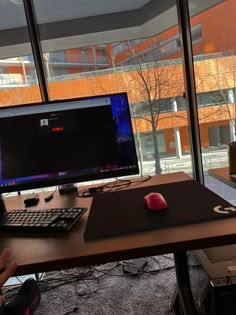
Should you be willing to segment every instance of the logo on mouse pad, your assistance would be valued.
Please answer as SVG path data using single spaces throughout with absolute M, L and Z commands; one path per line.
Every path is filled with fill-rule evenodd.
M 235 212 L 236 210 L 236 208 L 232 207 L 228 207 L 224 208 L 223 207 L 219 205 L 219 206 L 214 207 L 213 210 L 214 212 L 222 214 L 227 214 L 231 212 Z

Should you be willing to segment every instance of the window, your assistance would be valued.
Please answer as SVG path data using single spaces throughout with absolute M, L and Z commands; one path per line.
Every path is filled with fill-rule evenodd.
M 173 111 L 172 106 L 172 98 L 163 98 L 158 101 L 157 100 L 156 109 L 158 113 L 158 109 L 160 112 L 161 113 L 171 112 Z M 155 106 L 154 107 L 155 109 Z
M 141 136 L 141 141 L 143 153 L 143 158 L 145 161 L 149 161 L 153 160 L 154 155 L 153 144 L 153 138 L 151 134 L 149 133 L 143 133 Z M 165 135 L 163 130 L 159 130 L 157 131 L 157 135 L 158 147 L 159 153 L 165 153 L 166 151 L 166 146 Z
M 53 68 L 53 73 L 55 77 L 60 76 L 67 75 L 68 74 L 68 70 L 67 69 Z
M 130 47 L 127 42 L 119 42 L 121 43 L 116 43 L 112 45 L 112 53 L 115 55 L 119 54 L 126 50 L 130 48 Z
M 226 90 L 222 90 L 220 91 L 214 91 L 203 93 L 199 93 L 197 96 L 198 106 L 208 106 L 213 105 L 224 104 L 228 103 L 228 99 L 227 92 Z
M 28 70 L 29 76 L 31 81 L 35 81 L 36 79 L 36 72 L 34 68 L 29 68 Z
M 206 9 L 196 16 L 194 12 L 197 5 L 197 0 L 195 6 L 190 0 L 190 14 L 192 17 L 190 21 L 192 28 L 192 34 L 195 74 L 195 79 L 198 93 L 197 98 L 200 132 L 200 138 L 202 149 L 202 156 L 206 185 L 211 189 L 234 204 L 236 199 L 230 196 L 225 188 L 218 181 L 207 175 L 209 167 L 213 169 L 228 166 L 228 157 L 227 144 L 232 141 L 236 141 L 234 128 L 235 112 L 235 103 L 234 92 L 236 80 L 235 79 L 235 53 L 236 49 L 235 40 L 235 16 L 235 1 L 226 0 L 219 2 L 208 9 Z
M 9 72 L 7 67 L 5 66 L 0 66 L 0 74 L 7 74 Z
M 152 106 L 154 114 L 162 113 L 171 112 L 173 111 L 172 104 L 172 98 L 164 98 L 154 101 L 154 102 Z M 139 116 L 146 116 L 150 115 L 150 105 L 147 103 L 137 103 L 139 104 L 134 104 L 132 107 L 133 112 L 134 110 L 134 115 Z
M 181 47 L 180 39 L 179 38 L 179 33 L 167 39 L 162 41 L 157 40 L 154 36 L 155 40 L 153 45 L 147 44 L 148 48 L 144 48 L 140 50 L 137 47 L 137 55 L 142 56 L 143 62 L 152 62 L 156 58 L 152 55 L 158 54 L 160 58 L 168 56 L 176 52 L 180 51 Z M 146 41 L 148 44 L 148 39 L 136 39 L 138 40 L 133 40 L 112 44 L 112 55 L 118 55 L 127 50 L 141 43 Z M 191 32 L 193 44 L 199 43 L 198 42 L 202 41 L 202 28 L 201 24 L 191 27 Z M 129 64 L 131 63 L 127 61 L 134 59 L 132 54 L 126 54 L 125 59 L 118 63 L 123 66 Z
M 182 96 L 177 96 L 176 99 L 178 111 L 185 110 L 186 110 L 186 101 L 184 97 Z
M 229 126 L 227 125 L 224 126 L 220 125 L 222 126 L 209 127 L 208 130 L 209 146 L 212 147 L 217 147 L 226 146 L 229 142 Z
M 64 51 L 54 51 L 56 52 L 51 52 L 49 55 L 49 62 L 66 62 L 66 55 Z
M 175 52 L 180 49 L 180 42 L 178 38 L 173 38 L 175 39 L 171 39 L 161 43 L 160 46 L 160 50 L 162 55 L 168 55 Z
M 88 61 L 87 53 L 86 50 L 81 50 L 82 62 L 83 62 L 87 63 Z
M 193 44 L 195 44 L 200 41 L 202 40 L 202 25 L 200 24 L 198 25 L 197 25 L 191 28 L 191 35 Z
M 179 50 L 180 50 L 181 46 L 179 38 L 179 35 L 176 35 L 160 43 L 160 50 L 163 55 L 169 55 Z M 193 45 L 202 40 L 202 27 L 201 25 L 197 25 L 197 26 L 191 28 L 191 32 L 192 40 Z

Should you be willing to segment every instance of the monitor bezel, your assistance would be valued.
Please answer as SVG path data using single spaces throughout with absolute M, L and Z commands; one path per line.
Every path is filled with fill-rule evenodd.
M 0 187 L 0 194 L 12 192 L 16 192 L 26 190 L 35 189 L 48 188 L 54 186 L 64 185 L 69 184 L 83 183 L 83 182 L 114 178 L 121 177 L 125 177 L 139 174 L 139 166 L 138 159 L 136 151 L 135 154 L 135 168 L 127 169 L 113 170 L 110 172 L 103 172 L 95 174 L 91 174 L 87 175 L 70 177 L 66 178 L 46 179 L 35 181 L 6 186 Z M 109 97 L 117 95 L 124 95 L 126 98 L 128 106 L 129 120 L 132 131 L 132 140 L 134 145 L 135 152 L 136 150 L 136 149 L 131 117 L 127 92 L 119 92 L 121 93 L 101 94 L 97 95 L 80 97 L 65 99 L 45 101 L 46 102 L 39 102 L 6 106 L 0 106 L 0 112 L 3 110 L 7 110 L 19 108 L 24 108 L 41 105 L 42 106 L 56 104 L 65 103 L 69 103 L 75 101 L 81 101 L 89 99 L 93 99 L 101 97 Z

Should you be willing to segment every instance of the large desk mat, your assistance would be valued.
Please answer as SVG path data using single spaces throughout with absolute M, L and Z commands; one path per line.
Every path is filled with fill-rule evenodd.
M 236 209 L 229 203 L 204 186 L 193 180 L 158 185 L 99 194 L 94 197 L 91 207 L 84 236 L 86 240 L 92 240 L 107 237 L 139 232 L 156 229 L 168 228 L 174 226 L 188 224 L 192 224 L 205 221 L 227 218 L 232 216 L 236 216 Z M 166 200 L 168 208 L 160 211 L 156 210 L 148 210 L 144 201 L 144 196 L 152 192 L 160 192 Z M 215 207 L 224 213 L 218 213 L 213 210 Z M 226 208 L 232 208 L 227 210 Z

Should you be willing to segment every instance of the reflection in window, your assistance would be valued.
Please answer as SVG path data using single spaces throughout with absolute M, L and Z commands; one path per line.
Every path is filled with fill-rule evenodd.
M 161 59 L 172 54 L 181 51 L 181 45 L 180 41 L 179 34 L 177 34 L 167 39 L 163 40 L 154 37 L 153 40 L 155 39 L 155 42 L 151 41 L 150 43 L 150 39 L 139 39 L 122 42 L 112 44 L 112 52 L 113 56 L 121 54 L 125 58 L 121 61 L 116 64 L 123 65 L 127 65 L 132 63 L 132 51 L 137 49 L 136 54 L 143 55 L 143 62 L 153 62 L 153 53 L 155 50 L 156 59 Z M 191 33 L 192 37 L 193 45 L 198 43 L 202 41 L 202 28 L 201 23 L 191 28 Z M 144 41 L 144 45 L 140 45 L 140 48 L 136 47 L 136 46 Z M 127 52 L 131 49 L 131 53 Z
M 1 39 L 0 44 L 0 100 L 2 106 L 17 105 L 42 101 L 40 94 L 39 87 L 37 83 L 35 72 L 35 65 L 32 52 L 25 14 L 23 1 L 10 0 L 12 1 L 1 1 L 0 5 L 1 9 L 1 20 L 0 35 Z M 32 84 L 32 76 L 34 80 Z
M 227 145 L 230 141 L 230 135 L 229 126 L 227 125 L 222 125 L 218 126 L 209 127 L 208 130 L 209 147 L 226 147 Z
M 176 99 L 178 111 L 185 110 L 186 110 L 186 101 L 184 97 L 182 96 L 177 96 Z
M 227 90 L 221 90 L 217 91 L 213 91 L 204 93 L 199 93 L 197 96 L 198 105 L 202 107 L 203 106 L 207 106 L 220 104 L 224 104 L 228 103 L 228 101 Z
M 65 62 L 66 60 L 66 56 L 65 51 L 57 51 L 49 53 L 49 59 L 48 57 L 49 62 Z
M 173 112 L 174 110 L 173 105 L 173 101 L 176 101 L 177 105 L 177 111 L 184 110 L 186 110 L 186 104 L 185 100 L 182 96 L 178 96 L 174 98 L 171 98 L 173 97 L 159 99 L 155 101 L 154 102 L 152 106 L 154 114 L 163 113 Z M 134 112 L 134 116 L 145 116 L 150 115 L 150 105 L 146 103 L 140 103 L 136 104 L 133 104 L 131 108 L 132 111 Z
M 160 45 L 160 50 L 163 56 L 164 55 L 168 55 L 180 49 L 180 43 L 179 39 L 176 38 L 176 39 L 169 40 L 169 41 L 165 43 Z
M 68 70 L 66 69 L 54 68 L 53 71 L 53 73 L 55 77 L 59 76 L 68 75 Z
M 30 85 L 31 85 L 32 73 L 34 73 L 33 78 L 34 80 L 36 77 L 34 63 L 30 60 L 30 56 L 21 56 L 23 57 L 19 57 L 4 59 L 0 60 L 0 88 L 5 88 L 26 87 Z M 14 93 L 13 89 L 11 93 Z M 18 99 L 20 99 L 19 96 Z

